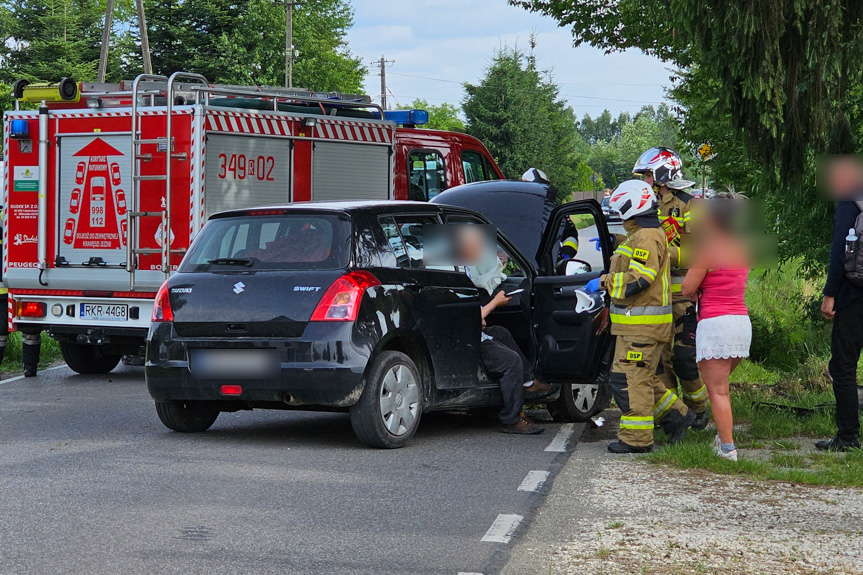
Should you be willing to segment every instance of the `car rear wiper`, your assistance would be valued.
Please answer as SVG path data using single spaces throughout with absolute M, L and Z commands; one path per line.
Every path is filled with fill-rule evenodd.
M 249 267 L 253 264 L 253 260 L 250 258 L 219 258 L 208 260 L 207 261 L 208 264 L 224 265 L 232 265 Z

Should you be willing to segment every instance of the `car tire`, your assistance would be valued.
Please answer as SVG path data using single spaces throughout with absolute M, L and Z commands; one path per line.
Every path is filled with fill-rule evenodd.
M 609 406 L 611 398 L 610 387 L 606 382 L 594 382 L 592 383 L 577 383 L 563 384 L 559 398 L 547 405 L 549 411 L 555 421 L 568 422 L 586 422 Z
M 167 428 L 177 432 L 186 433 L 195 433 L 204 432 L 212 426 L 219 414 L 219 410 L 201 402 L 187 401 L 168 401 L 164 402 L 156 401 L 155 405 L 156 411 L 160 420 Z
M 60 342 L 61 353 L 68 366 L 79 374 L 103 374 L 108 373 L 114 369 L 120 361 L 122 356 L 121 354 L 104 354 L 99 346 L 95 346 L 68 342 Z
M 423 387 L 418 368 L 407 354 L 395 351 L 384 351 L 376 358 L 367 375 L 363 392 L 358 402 L 350 408 L 350 418 L 353 429 L 358 439 L 367 446 L 390 449 L 403 447 L 413 436 L 419 424 L 424 406 Z

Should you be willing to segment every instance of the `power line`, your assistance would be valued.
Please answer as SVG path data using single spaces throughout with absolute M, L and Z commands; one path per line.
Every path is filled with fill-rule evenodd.
M 578 98 L 598 100 L 609 101 L 621 102 L 628 103 L 651 104 L 659 105 L 667 102 L 646 101 L 636 100 L 622 99 L 603 97 L 599 97 L 579 95 L 567 94 L 562 94 L 561 96 L 566 99 L 573 98 Z

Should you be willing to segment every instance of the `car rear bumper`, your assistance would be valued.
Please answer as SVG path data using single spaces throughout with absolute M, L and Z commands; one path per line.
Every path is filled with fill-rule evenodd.
M 283 339 L 219 338 L 178 338 L 169 323 L 153 324 L 148 341 L 145 375 L 149 393 L 155 401 L 191 400 L 248 403 L 260 407 L 270 403 L 274 407 L 313 405 L 333 407 L 349 407 L 358 401 L 363 391 L 363 376 L 373 349 L 356 336 L 352 324 L 309 324 L 302 338 Z M 195 377 L 191 371 L 189 357 L 196 349 L 225 350 L 248 349 L 276 349 L 279 357 L 280 370 L 275 376 L 263 379 L 208 379 Z M 242 395 L 223 395 L 219 389 L 225 384 L 234 384 L 242 386 Z

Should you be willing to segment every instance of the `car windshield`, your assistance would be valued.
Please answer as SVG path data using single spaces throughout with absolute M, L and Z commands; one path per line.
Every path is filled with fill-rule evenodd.
M 214 219 L 207 223 L 195 241 L 180 267 L 180 272 L 220 271 L 236 268 L 244 270 L 316 270 L 337 269 L 346 267 L 350 260 L 351 246 L 351 223 L 347 214 L 299 214 L 249 215 Z

